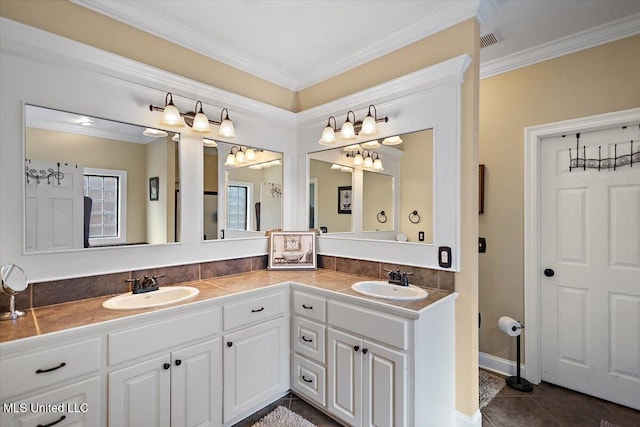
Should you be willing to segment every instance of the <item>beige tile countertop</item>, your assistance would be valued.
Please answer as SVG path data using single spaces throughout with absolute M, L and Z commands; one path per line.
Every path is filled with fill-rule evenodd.
M 176 306 L 228 296 L 286 282 L 294 282 L 321 289 L 393 306 L 416 312 L 420 311 L 439 300 L 451 294 L 451 292 L 430 288 L 426 288 L 429 294 L 426 299 L 415 301 L 401 301 L 383 300 L 362 295 L 352 290 L 351 285 L 357 281 L 378 279 L 321 269 L 313 271 L 272 271 L 264 270 L 178 284 L 196 287 L 200 292 L 196 298 L 186 302 L 166 307 L 131 310 L 110 310 L 102 308 L 102 303 L 114 295 L 35 308 L 28 310 L 26 316 L 17 320 L 0 322 L 0 343 L 26 338 L 126 317 L 142 313 L 161 310 Z

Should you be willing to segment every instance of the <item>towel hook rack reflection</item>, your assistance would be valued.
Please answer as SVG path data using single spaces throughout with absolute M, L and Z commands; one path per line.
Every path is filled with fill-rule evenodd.
M 378 222 L 382 223 L 386 223 L 387 221 L 387 217 L 384 210 L 382 210 L 377 214 L 377 218 Z
M 421 219 L 421 218 L 417 210 L 413 210 L 409 215 L 408 218 L 411 223 L 416 224 L 420 223 Z

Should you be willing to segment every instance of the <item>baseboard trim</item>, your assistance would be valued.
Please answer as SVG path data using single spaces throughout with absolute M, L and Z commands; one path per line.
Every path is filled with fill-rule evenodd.
M 511 376 L 516 375 L 516 369 L 517 371 L 516 363 L 510 360 L 494 356 L 483 352 L 479 352 L 479 364 L 480 368 L 500 374 L 506 376 Z M 523 363 L 521 366 L 521 376 L 526 379 L 526 368 Z
M 482 427 L 482 415 L 479 409 L 478 409 L 475 414 L 471 417 L 456 410 L 455 418 L 456 416 L 456 427 Z

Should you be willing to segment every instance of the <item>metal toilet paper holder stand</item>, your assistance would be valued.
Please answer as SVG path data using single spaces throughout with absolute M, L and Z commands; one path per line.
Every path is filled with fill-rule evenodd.
M 517 365 L 516 366 L 516 376 L 511 376 L 506 378 L 506 384 L 512 388 L 524 392 L 531 392 L 533 389 L 533 385 L 527 380 L 521 377 L 521 369 L 520 364 L 521 354 L 520 333 L 516 337 L 516 344 L 517 348 L 516 361 Z M 514 332 L 519 329 L 524 329 L 524 326 L 518 321 L 519 326 L 512 326 L 512 331 Z

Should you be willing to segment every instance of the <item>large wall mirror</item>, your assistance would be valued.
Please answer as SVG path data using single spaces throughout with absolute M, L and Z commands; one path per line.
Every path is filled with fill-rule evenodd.
M 238 145 L 207 139 L 203 139 L 203 176 L 203 240 L 209 240 L 264 236 L 265 231 L 282 228 L 282 200 L 283 192 L 282 153 L 249 146 Z
M 37 252 L 115 246 L 170 243 L 180 241 L 179 216 L 179 134 L 89 116 L 30 105 L 25 105 L 25 252 Z
M 351 237 L 381 240 L 393 240 L 433 244 L 433 129 L 401 134 L 393 139 L 377 140 L 315 152 L 309 154 L 309 227 L 319 229 L 328 236 L 349 233 Z M 350 199 L 349 209 L 345 209 L 342 198 L 346 194 Z

